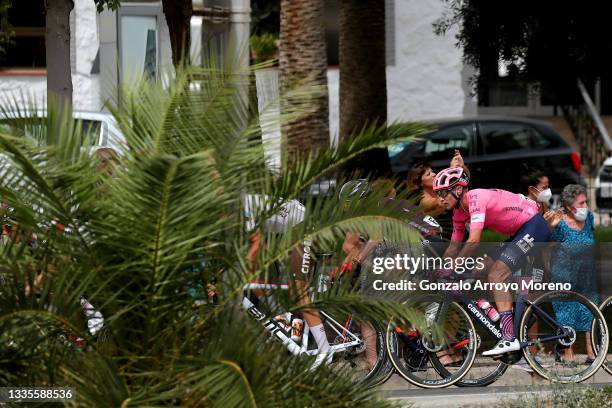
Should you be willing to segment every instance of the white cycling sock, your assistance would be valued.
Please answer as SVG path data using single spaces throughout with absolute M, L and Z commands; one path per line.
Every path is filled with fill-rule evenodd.
M 325 353 L 329 352 L 330 348 L 329 342 L 328 342 L 323 324 L 320 324 L 310 327 L 311 332 L 313 335 L 317 344 L 320 353 Z

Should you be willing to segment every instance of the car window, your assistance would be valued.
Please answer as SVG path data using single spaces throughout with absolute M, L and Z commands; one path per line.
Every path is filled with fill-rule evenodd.
M 480 132 L 486 154 L 491 154 L 521 151 L 526 151 L 534 149 L 541 149 L 551 147 L 556 144 L 554 138 L 543 134 L 528 124 L 507 122 L 487 122 L 485 123 L 480 123 Z
M 424 160 L 428 161 L 443 160 L 450 160 L 454 153 L 455 149 L 460 149 L 463 155 L 469 155 L 472 151 L 472 137 L 473 133 L 471 123 L 446 127 L 427 135 L 420 136 L 418 141 L 391 146 L 388 150 L 392 163 L 400 161 L 415 161 Z
M 81 125 L 80 129 L 81 140 L 82 145 L 87 146 L 96 145 L 98 142 L 102 126 L 102 122 L 97 120 L 78 119 L 76 126 L 78 127 L 79 121 Z
M 460 149 L 463 155 L 467 155 L 471 153 L 472 137 L 472 124 L 466 124 L 459 126 L 454 126 L 441 129 L 429 136 L 423 145 L 423 152 L 431 161 L 448 159 L 452 158 L 455 149 Z
M 560 135 L 555 133 L 542 133 L 537 129 L 533 129 L 534 140 L 534 149 L 556 148 L 564 146 L 565 143 Z

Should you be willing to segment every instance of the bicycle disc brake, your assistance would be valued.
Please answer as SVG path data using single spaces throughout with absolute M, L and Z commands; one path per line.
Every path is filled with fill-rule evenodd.
M 444 345 L 442 344 L 438 344 L 434 341 L 432 333 L 427 335 L 422 335 L 421 340 L 422 345 L 427 351 L 432 352 L 437 352 L 441 351 Z
M 575 330 L 572 327 L 568 326 L 562 326 L 566 331 L 568 334 L 568 336 L 563 338 L 558 339 L 558 342 L 562 345 L 567 347 L 573 345 L 576 340 L 577 335 Z M 559 333 L 559 335 L 561 334 L 563 333 Z

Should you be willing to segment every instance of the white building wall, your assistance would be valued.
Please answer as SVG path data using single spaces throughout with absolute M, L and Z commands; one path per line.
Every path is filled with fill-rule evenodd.
M 444 13 L 444 2 L 437 0 L 396 0 L 394 6 L 394 64 L 387 67 L 388 121 L 409 121 L 472 116 L 476 114 L 476 100 L 470 96 L 469 77 L 474 73 L 465 67 L 462 61 L 462 51 L 455 46 L 455 30 L 443 36 L 437 36 L 434 32 L 432 24 Z M 330 137 L 333 144 L 337 140 L 339 124 L 339 70 L 331 67 L 328 71 L 329 104 L 330 110 Z
M 455 45 L 454 31 L 442 37 L 434 35 L 432 23 L 442 15 L 445 5 L 440 0 L 396 0 L 393 9 L 394 43 L 394 65 L 387 67 L 388 121 L 426 120 L 438 118 L 459 117 L 476 113 L 476 103 L 469 95 L 470 90 L 467 84 L 469 75 L 463 65 L 461 51 Z M 76 47 L 76 62 L 73 74 L 73 100 L 75 109 L 97 111 L 102 109 L 104 101 L 113 100 L 103 88 L 117 87 L 115 73 L 107 72 L 107 81 L 101 87 L 102 78 L 111 65 L 116 66 L 116 58 L 110 62 L 106 50 L 101 53 L 101 74 L 90 74 L 101 40 L 98 26 L 105 20 L 98 18 L 93 1 L 76 1 L 74 12 Z M 14 92 L 34 95 L 40 105 L 46 96 L 46 78 L 41 76 L 29 76 L 8 77 L 0 77 L 0 95 L 5 96 L 9 93 Z M 339 71 L 335 68 L 328 71 L 330 106 L 330 137 L 333 143 L 337 139 L 339 118 Z M 161 20 L 159 46 L 161 61 L 160 73 L 172 74 L 171 54 L 167 24 Z M 111 19 L 115 18 L 114 13 L 109 13 Z M 116 37 L 111 45 L 116 44 Z M 240 0 L 238 4 L 245 7 Z
M 76 42 L 73 48 L 76 52 L 75 68 L 72 72 L 73 92 L 73 101 L 74 109 L 97 111 L 101 109 L 99 75 L 91 75 L 91 69 L 98 49 L 99 43 L 95 5 L 93 1 L 76 1 L 73 11 L 74 15 L 72 19 L 73 23 L 72 28 Z M 33 101 L 37 108 L 45 108 L 44 104 L 46 99 L 46 75 L 0 75 L 0 100 L 7 98 L 18 101 L 21 106 L 29 105 L 28 101 Z
M 19 76 L 0 75 L 0 104 L 5 105 L 15 102 L 22 107 L 29 106 L 33 103 L 37 107 L 43 107 L 46 94 L 46 76 L 31 76 L 27 75 Z
M 387 68 L 388 114 L 389 120 L 422 120 L 463 116 L 467 101 L 462 74 L 463 67 L 461 50 L 455 46 L 455 32 L 450 32 L 443 36 L 437 36 L 434 32 L 432 25 L 444 12 L 445 2 L 437 0 L 402 0 L 395 2 L 395 65 Z
M 117 43 L 116 12 L 106 11 L 99 16 L 93 1 L 75 1 L 72 19 L 72 39 L 77 42 L 72 47 L 74 61 L 72 73 L 73 91 L 73 106 L 75 110 L 96 111 L 103 110 L 105 103 L 117 103 L 117 92 L 118 88 L 117 77 Z M 28 98 L 33 99 L 38 107 L 44 107 L 44 102 L 46 98 L 46 76 L 41 75 L 0 76 L 0 98 L 15 98 L 21 101 L 20 105 L 25 106 Z M 162 12 L 158 27 L 159 31 L 159 71 L 162 78 L 173 74 L 174 70 L 172 65 L 170 39 L 167 25 Z M 100 73 L 92 73 L 92 69 L 99 49 L 100 51 Z M 107 24 L 103 31 L 100 24 Z
M 339 68 L 329 68 L 327 73 L 329 100 L 329 127 L 331 144 L 335 146 L 338 142 L 339 128 Z
M 98 31 L 96 6 L 93 1 L 75 1 L 74 6 L 73 13 L 75 13 L 75 27 L 71 28 L 76 31 L 74 37 L 76 41 L 75 47 L 73 48 L 76 52 L 76 69 L 72 72 L 73 92 L 73 107 L 75 110 L 98 111 L 102 110 L 102 101 L 100 91 L 100 75 L 91 73 L 94 62 L 99 49 L 100 41 Z

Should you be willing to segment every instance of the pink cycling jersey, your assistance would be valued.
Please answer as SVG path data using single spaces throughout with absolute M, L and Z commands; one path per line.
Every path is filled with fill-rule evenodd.
M 470 223 L 470 229 L 489 229 L 507 235 L 513 235 L 538 212 L 538 207 L 536 202 L 522 195 L 498 189 L 476 189 L 467 191 L 468 211 L 456 207 L 453 213 L 453 231 L 451 239 L 455 241 L 463 240 L 466 224 Z

